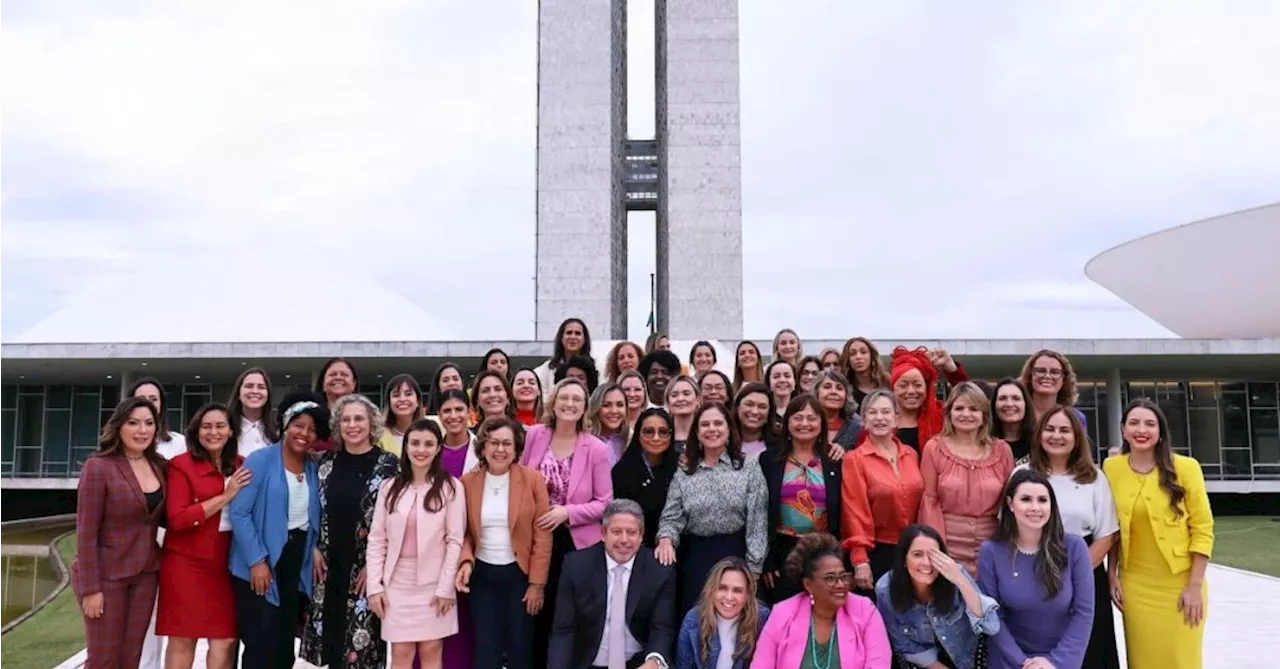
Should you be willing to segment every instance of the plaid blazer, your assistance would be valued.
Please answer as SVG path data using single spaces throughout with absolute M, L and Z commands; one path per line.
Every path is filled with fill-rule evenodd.
M 82 596 L 103 591 L 103 580 L 122 580 L 146 571 L 157 571 L 159 567 L 159 549 L 156 537 L 159 524 L 165 513 L 165 506 L 162 502 L 154 512 L 148 513 L 145 496 L 125 457 L 118 455 L 92 456 L 86 460 L 79 478 L 77 509 L 77 556 L 73 564 L 72 575 L 75 592 Z M 161 485 L 165 486 L 165 473 L 151 464 Z

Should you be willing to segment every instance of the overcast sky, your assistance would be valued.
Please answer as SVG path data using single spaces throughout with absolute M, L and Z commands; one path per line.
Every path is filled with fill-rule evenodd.
M 529 339 L 533 331 L 536 2 L 423 0 L 378 2 L 6 0 L 0 25 L 3 66 L 3 166 L 2 327 L 8 341 L 86 293 L 120 280 L 119 317 L 163 341 L 167 322 L 214 320 L 248 340 L 293 338 L 300 322 L 314 339 L 326 339 L 326 314 L 361 313 L 325 288 L 354 271 L 410 301 L 459 339 Z M 1108 247 L 1176 224 L 1280 200 L 1280 40 L 1280 3 L 1264 0 L 1220 5 L 1191 0 L 1112 3 L 773 2 L 741 1 L 742 116 L 746 333 L 761 339 L 788 325 L 807 338 L 1140 337 L 1172 335 L 1084 278 L 1084 263 Z M 631 134 L 652 133 L 652 4 L 632 0 Z M 632 334 L 642 337 L 652 268 L 652 218 L 638 217 L 632 233 Z M 239 302 L 261 298 L 281 309 L 298 300 L 316 311 L 287 330 L 271 319 L 237 320 Z M 94 337 L 95 318 L 62 318 L 81 337 Z M 1192 268 L 1150 267 L 1151 280 Z M 164 300 L 147 300 L 157 283 L 165 283 Z

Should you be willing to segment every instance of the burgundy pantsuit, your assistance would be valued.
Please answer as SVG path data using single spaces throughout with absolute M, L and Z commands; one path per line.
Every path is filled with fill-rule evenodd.
M 104 456 L 94 455 L 87 460 L 80 475 L 77 508 L 77 556 L 72 568 L 72 586 L 78 601 L 100 591 L 104 597 L 103 615 L 96 619 L 85 618 L 87 645 L 86 669 L 130 669 L 139 666 L 144 640 L 155 603 L 158 585 L 159 553 L 156 535 L 164 510 L 164 503 L 149 511 L 145 496 L 126 458 L 121 454 Z M 163 488 L 166 475 L 152 463 L 152 467 Z

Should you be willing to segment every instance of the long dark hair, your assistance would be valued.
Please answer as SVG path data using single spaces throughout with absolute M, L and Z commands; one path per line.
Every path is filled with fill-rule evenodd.
M 510 357 L 505 351 L 500 348 L 492 348 L 484 354 L 481 360 L 480 367 L 481 370 L 485 370 L 489 369 L 489 363 L 492 358 L 497 355 L 501 355 L 507 361 L 508 371 L 507 377 L 510 381 L 511 369 L 511 361 Z
M 1067 551 L 1065 546 L 1064 531 L 1059 508 L 1054 490 L 1047 476 L 1028 468 L 1015 471 L 1008 482 L 1002 495 L 998 527 L 994 537 L 997 541 L 1006 542 L 1016 558 L 1018 530 L 1010 502 L 1021 485 L 1030 483 L 1044 486 L 1051 502 L 1049 519 L 1042 531 L 1035 559 L 1035 571 L 1046 592 L 1045 600 L 1053 599 L 1062 588 L 1064 573 L 1067 566 Z
M 259 419 L 264 440 L 268 444 L 278 441 L 281 436 L 272 407 L 272 397 L 273 387 L 269 376 L 265 369 L 258 367 L 252 367 L 247 369 L 238 376 L 227 402 L 229 419 L 238 436 L 240 423 L 243 418 L 243 406 L 240 396 L 241 389 L 248 376 L 254 374 L 261 374 L 267 390 L 265 404 L 262 408 L 262 413 Z
M 582 327 L 583 335 L 583 344 L 578 354 L 589 357 L 591 356 L 591 338 L 589 329 L 584 321 L 580 318 L 572 317 L 564 320 L 560 325 L 555 335 L 553 353 L 549 363 L 550 369 L 555 370 L 566 361 L 566 353 L 563 343 L 564 332 L 569 324 L 575 323 Z
M 214 466 L 224 477 L 232 475 L 235 471 L 235 463 L 238 453 L 239 428 L 237 422 L 233 420 L 230 409 L 221 403 L 213 402 L 201 406 L 194 414 L 185 429 L 185 439 L 188 453 L 196 460 L 210 461 Z M 227 418 L 231 434 L 228 441 L 223 447 L 219 454 L 219 462 L 213 462 L 207 449 L 200 443 L 199 434 L 201 424 L 205 416 L 212 411 L 221 411 Z M 269 413 L 269 407 L 264 407 L 264 415 Z
M 716 410 L 720 412 L 725 419 L 728 432 L 727 438 L 726 451 L 730 458 L 733 469 L 740 470 L 744 464 L 744 457 L 742 451 L 741 443 L 736 426 L 726 406 L 719 402 L 702 403 L 695 412 L 692 419 L 692 427 L 686 443 L 685 452 L 686 461 L 685 470 L 688 475 L 692 475 L 696 473 L 703 457 L 703 447 L 700 441 L 699 432 L 700 419 L 707 411 Z
M 656 416 L 663 420 L 669 432 L 669 442 L 668 449 L 663 453 L 664 465 L 670 467 L 669 471 L 674 471 L 674 467 L 678 460 L 679 456 L 673 447 L 674 435 L 674 420 L 665 408 L 653 406 L 645 409 L 640 413 L 634 425 L 628 445 L 619 460 L 629 457 L 634 449 L 636 457 L 642 458 L 646 457 L 641 441 L 641 433 L 644 421 L 650 417 Z
M 504 414 L 508 417 L 514 418 L 516 411 L 516 402 L 511 385 L 507 377 L 492 369 L 482 368 L 474 378 L 471 387 L 470 395 L 471 409 L 484 421 L 485 417 L 480 402 L 480 385 L 486 378 L 494 378 L 499 381 L 507 399 L 507 406 Z
M 1044 432 L 1050 419 L 1059 414 L 1065 415 L 1073 432 L 1074 447 L 1067 461 L 1067 473 L 1076 483 L 1087 484 L 1092 483 L 1098 478 L 1098 472 L 1092 457 L 1093 448 L 1082 423 L 1074 408 L 1057 405 L 1043 414 L 1037 424 L 1030 444 L 1029 467 L 1047 476 L 1051 474 L 1049 470 L 1049 458 L 1043 447 Z
M 889 582 L 890 601 L 894 610 L 902 614 L 917 604 L 913 583 L 907 565 L 912 543 L 921 536 L 929 538 L 936 542 L 941 552 L 947 553 L 946 545 L 940 533 L 929 525 L 917 523 L 908 526 L 903 530 L 896 548 L 893 566 Z M 940 576 L 930 586 L 930 597 L 934 607 L 939 613 L 946 614 L 951 612 L 957 603 L 957 587 L 947 579 Z
M 451 362 L 446 362 L 438 367 L 432 378 L 428 392 L 428 405 L 427 412 L 430 414 L 438 414 L 440 407 L 444 399 L 443 393 L 447 391 L 440 390 L 440 380 L 446 370 L 451 369 L 457 371 L 460 377 L 463 378 L 465 389 L 465 379 L 459 366 Z M 470 406 L 469 399 L 465 403 Z
M 1009 385 L 1015 386 L 1021 393 L 1025 406 L 1024 416 L 1018 425 L 1018 439 L 1029 445 L 1036 434 L 1036 422 L 1031 395 L 1026 385 L 1019 379 L 1012 377 L 1004 377 L 987 392 L 991 405 L 992 434 L 1001 439 L 1005 439 L 1002 423 L 996 411 L 996 400 L 1002 387 Z
M 820 423 L 818 435 L 813 447 L 815 455 L 823 462 L 827 461 L 830 447 L 828 441 L 825 414 L 819 401 L 811 394 L 806 393 L 795 396 L 789 403 L 785 411 L 782 422 L 782 432 L 777 450 L 776 457 L 779 462 L 786 462 L 792 455 L 794 451 L 793 437 L 790 432 L 790 421 L 793 416 L 807 407 L 816 412 Z
M 101 431 L 98 442 L 98 447 L 93 456 L 105 457 L 115 455 L 123 451 L 120 434 L 121 429 L 133 411 L 143 406 L 150 412 L 156 427 L 151 443 L 144 449 L 144 456 L 151 464 L 162 472 L 166 471 L 167 465 L 165 458 L 158 453 L 157 448 L 161 422 L 159 418 L 160 413 L 150 401 L 144 398 L 130 396 L 121 401 L 116 407 Z M 165 478 L 161 475 L 161 484 Z
M 159 380 L 153 377 L 147 376 L 137 380 L 130 386 L 126 395 L 130 398 L 134 397 L 139 388 L 146 385 L 152 385 L 156 387 L 161 406 L 156 410 L 156 426 L 158 439 L 168 440 L 171 430 L 166 416 L 169 405 L 164 387 Z
M 418 413 L 420 417 L 423 410 L 422 391 L 416 379 L 410 374 L 400 374 L 393 377 L 386 385 L 383 395 L 383 408 L 385 412 L 384 424 L 387 429 L 396 428 L 397 418 L 391 408 L 391 397 L 394 392 L 403 386 L 408 386 L 416 395 L 418 402 Z
M 1170 439 L 1169 425 L 1165 414 L 1157 404 L 1146 398 L 1136 398 L 1127 405 L 1122 415 L 1121 425 L 1126 424 L 1130 413 L 1135 409 L 1143 408 L 1152 411 L 1156 418 L 1159 432 L 1159 438 L 1153 447 L 1153 451 L 1160 487 L 1169 495 L 1171 508 L 1176 518 L 1181 518 L 1184 514 L 1182 507 L 1186 495 L 1185 488 L 1178 483 Z M 1131 450 L 1129 442 L 1125 439 L 1121 448 L 1121 454 L 1129 454 Z
M 387 512 L 393 512 L 400 496 L 413 482 L 413 474 L 411 460 L 407 453 L 410 437 L 416 432 L 429 432 L 436 437 L 438 443 L 436 455 L 429 466 L 426 474 L 429 487 L 423 499 L 423 507 L 427 512 L 434 513 L 441 511 L 449 500 L 444 495 L 447 486 L 450 499 L 456 494 L 456 488 L 452 476 L 443 469 L 441 449 L 444 449 L 444 438 L 441 430 L 437 423 L 430 419 L 423 418 L 415 421 L 404 435 L 398 471 L 390 486 L 387 496 Z
M 765 383 L 751 382 L 741 386 L 734 395 L 732 402 L 732 419 L 734 424 L 738 429 L 740 439 L 742 434 L 739 416 L 739 410 L 744 398 L 752 394 L 763 394 L 767 399 L 768 408 L 764 424 L 761 428 L 761 440 L 767 445 L 773 445 L 778 437 L 774 430 L 774 424 L 776 413 L 775 399 Z

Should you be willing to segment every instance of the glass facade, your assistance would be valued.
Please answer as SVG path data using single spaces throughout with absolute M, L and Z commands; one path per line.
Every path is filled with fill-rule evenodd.
M 0 390 L 0 476 L 7 478 L 47 478 L 77 476 L 86 458 L 96 450 L 98 435 L 120 400 L 120 385 L 5 385 Z M 202 405 L 212 401 L 226 402 L 232 390 L 231 384 L 164 384 L 167 407 L 165 417 L 171 431 L 184 432 L 188 421 Z M 359 392 L 381 406 L 382 384 L 361 384 Z M 277 401 L 295 389 L 308 386 L 275 385 L 272 398 Z
M 1162 381 L 1121 383 L 1121 406 L 1138 397 L 1147 397 L 1160 405 L 1169 420 L 1172 443 L 1176 452 L 1194 457 L 1201 462 L 1207 480 L 1229 481 L 1280 480 L 1280 383 L 1252 381 L 1211 382 Z M 119 399 L 119 385 L 5 385 L 0 394 L 0 430 L 3 442 L 0 472 L 4 477 L 75 477 L 85 459 L 96 449 L 97 435 Z M 225 401 L 231 393 L 231 385 L 196 383 L 164 386 L 169 406 L 166 417 L 172 430 L 183 432 L 188 419 L 201 405 L 212 400 Z M 1110 446 L 1108 395 L 1106 382 L 1080 381 L 1078 407 L 1085 416 L 1099 463 Z M 381 405 L 382 382 L 361 385 L 359 392 Z M 278 400 L 297 386 L 277 385 L 272 395 Z M 425 389 L 430 377 L 418 380 Z

